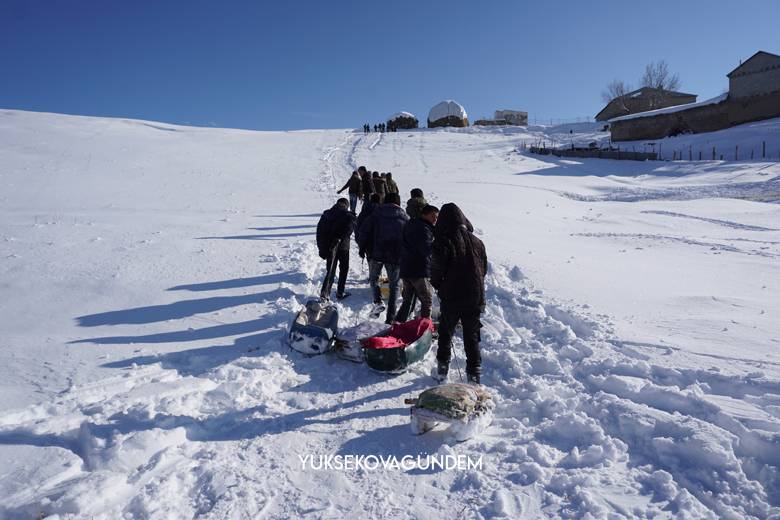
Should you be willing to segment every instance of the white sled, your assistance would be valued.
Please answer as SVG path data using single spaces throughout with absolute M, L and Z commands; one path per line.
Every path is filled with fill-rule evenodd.
M 363 349 L 360 340 L 382 333 L 390 327 L 383 323 L 368 321 L 345 329 L 340 330 L 336 336 L 336 342 L 335 351 L 338 358 L 362 364 L 365 360 Z
M 484 386 L 455 383 L 450 383 L 431 388 L 425 391 L 416 399 L 406 399 L 404 403 L 413 405 L 411 409 L 411 429 L 413 434 L 418 435 L 424 434 L 442 424 L 447 426 L 446 431 L 458 442 L 463 442 L 483 432 L 492 421 L 494 404 L 490 393 Z

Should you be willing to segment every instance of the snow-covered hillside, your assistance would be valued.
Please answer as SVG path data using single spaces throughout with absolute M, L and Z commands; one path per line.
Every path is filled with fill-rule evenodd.
M 780 513 L 780 205 L 763 202 L 780 199 L 780 165 L 776 162 L 651 162 L 568 160 L 522 154 L 519 144 L 564 133 L 562 129 L 440 129 L 366 135 L 349 131 L 258 132 L 184 127 L 148 122 L 41 114 L 0 110 L 0 477 L 0 518 L 421 518 L 769 518 Z M 315 293 L 324 268 L 314 245 L 315 222 L 358 164 L 393 173 L 403 192 L 419 186 L 434 204 L 458 202 L 484 239 L 491 263 L 483 331 L 484 383 L 495 391 L 497 406 L 493 424 L 479 437 L 459 444 L 437 431 L 413 438 L 404 399 L 431 385 L 432 355 L 408 373 L 390 378 L 332 356 L 305 357 L 285 347 L 285 329 L 307 295 Z M 301 469 L 301 455 L 415 455 L 427 453 L 484 456 L 483 469 L 463 471 L 346 471 Z M 349 283 L 354 295 L 340 304 L 343 326 L 365 319 L 370 306 L 366 269 L 354 253 Z M 766 139 L 778 143 L 780 121 L 762 126 Z M 576 138 L 599 137 L 595 128 L 585 128 Z

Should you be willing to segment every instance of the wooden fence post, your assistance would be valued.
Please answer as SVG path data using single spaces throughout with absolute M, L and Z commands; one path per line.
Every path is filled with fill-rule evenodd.
M 735 161 L 739 160 L 738 159 L 738 145 L 735 145 Z
M 716 153 L 715 146 L 713 146 L 712 151 L 712 160 L 714 161 L 716 158 Z
M 762 158 L 765 158 L 766 154 L 765 155 L 766 150 L 765 141 L 762 141 Z
M 699 153 L 699 157 L 698 160 L 701 161 L 702 159 L 702 152 L 700 149 Z

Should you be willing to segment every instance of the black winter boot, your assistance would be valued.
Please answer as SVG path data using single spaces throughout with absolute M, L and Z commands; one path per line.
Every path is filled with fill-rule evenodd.
M 480 385 L 480 374 L 478 373 L 467 373 L 467 382 L 470 384 Z
M 433 377 L 440 383 L 445 382 L 447 379 L 449 367 L 449 363 L 438 362 L 437 365 L 436 372 Z

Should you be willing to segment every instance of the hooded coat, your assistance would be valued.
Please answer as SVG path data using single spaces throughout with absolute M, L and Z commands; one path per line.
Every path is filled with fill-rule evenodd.
M 354 214 L 344 207 L 337 204 L 332 207 L 323 213 L 318 223 L 316 237 L 320 257 L 326 259 L 330 257 L 330 252 L 340 239 L 339 251 L 349 251 L 350 245 L 350 237 L 354 229 L 355 219 Z
M 364 198 L 368 199 L 371 194 L 375 192 L 373 181 L 369 173 L 361 174 L 362 187 L 362 191 Z
M 358 243 L 361 249 L 366 252 L 371 260 L 389 264 L 399 265 L 402 245 L 402 231 L 409 218 L 401 207 L 393 204 L 381 204 L 376 207 L 361 225 L 358 237 Z
M 388 172 L 385 177 L 386 189 L 386 193 L 399 193 L 398 187 L 396 183 L 393 179 L 391 173 Z
M 358 173 L 356 172 L 351 175 L 349 179 L 342 188 L 338 191 L 339 193 L 347 189 L 349 194 L 353 194 L 359 196 L 357 197 L 362 197 L 363 193 L 363 182 Z
M 431 284 L 437 290 L 443 306 L 459 309 L 485 309 L 485 288 L 484 279 L 488 269 L 486 251 L 483 242 L 473 234 L 473 226 L 455 203 L 447 203 L 441 207 L 434 231 L 431 262 Z
M 421 216 L 422 209 L 428 204 L 424 197 L 412 197 L 407 201 L 406 208 L 406 212 L 411 219 L 417 218 Z
M 359 235 L 360 228 L 365 221 L 368 217 L 378 205 L 377 203 L 370 202 L 370 200 L 363 203 L 360 211 L 357 217 L 355 230 L 356 234 L 356 240 Z
M 409 221 L 403 228 L 403 241 L 401 253 L 400 272 L 401 278 L 408 279 L 413 279 L 426 278 L 430 277 L 430 268 L 432 249 L 434 226 L 427 221 L 421 218 L 416 218 Z
M 387 192 L 387 186 L 384 178 L 378 177 L 373 177 L 372 180 L 374 192 L 380 194 L 381 200 L 383 200 Z

